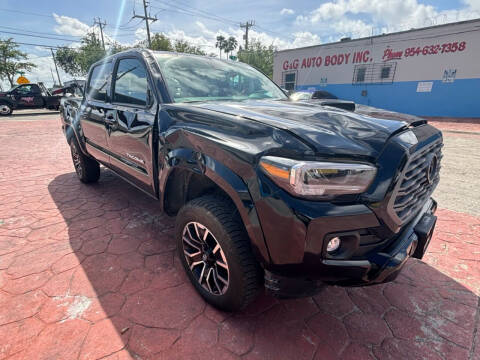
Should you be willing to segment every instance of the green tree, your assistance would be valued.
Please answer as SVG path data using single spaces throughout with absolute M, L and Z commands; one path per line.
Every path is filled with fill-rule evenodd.
M 227 59 L 229 58 L 229 54 L 237 48 L 238 44 L 237 40 L 232 36 L 231 36 L 226 40 L 226 44 L 225 51 L 227 55 Z
M 264 73 L 271 78 L 273 77 L 273 56 L 275 51 L 277 50 L 275 46 L 271 45 L 268 46 L 261 43 L 259 40 L 253 39 L 249 44 L 249 49 L 247 50 L 240 48 L 237 54 L 239 61 L 246 63 L 256 68 Z
M 227 42 L 227 41 L 224 36 L 220 35 L 219 34 L 216 38 L 216 42 L 215 47 L 218 48 L 219 48 L 219 53 L 221 59 L 222 50 L 224 50 L 226 46 Z
M 22 52 L 18 49 L 19 45 L 11 38 L 5 40 L 0 40 L 0 79 L 7 79 L 12 87 L 15 85 L 14 79 L 16 75 L 20 75 L 26 71 L 30 71 L 37 66 L 31 62 L 23 61 L 27 59 L 27 54 Z
M 104 50 L 101 41 L 93 33 L 89 33 L 82 39 L 82 43 L 80 47 L 76 49 L 65 47 L 58 49 L 55 56 L 57 63 L 65 72 L 73 76 L 82 76 L 86 74 L 92 64 L 98 61 L 107 55 L 107 51 Z M 112 52 L 111 48 L 110 52 Z
M 227 44 L 225 48 L 225 50 L 227 54 L 227 59 L 229 58 L 229 54 L 233 51 L 238 47 L 238 44 L 237 39 L 236 39 L 232 36 L 230 36 L 227 40 Z
M 166 36 L 164 34 L 156 33 L 151 37 L 151 50 L 162 51 L 173 51 L 174 48 L 173 48 L 171 40 Z M 148 47 L 146 42 L 144 42 L 141 47 Z
M 175 42 L 174 49 L 175 51 L 181 53 L 187 53 L 199 55 L 206 55 L 206 54 L 200 47 L 192 45 L 188 41 L 184 40 L 178 40 Z

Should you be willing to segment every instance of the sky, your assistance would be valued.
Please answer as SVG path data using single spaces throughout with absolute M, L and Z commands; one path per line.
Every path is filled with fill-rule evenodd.
M 215 44 L 216 35 L 234 36 L 239 43 L 243 43 L 243 30 L 239 24 L 252 20 L 256 23 L 249 31 L 249 39 L 255 38 L 268 45 L 272 44 L 279 49 L 293 48 L 337 41 L 344 37 L 356 38 L 476 18 L 480 18 L 480 0 L 327 0 L 323 1 L 301 0 L 252 0 L 232 1 L 210 0 L 149 0 L 149 15 L 158 19 L 150 25 L 151 32 L 161 32 L 173 39 L 186 40 L 202 48 L 205 52 L 218 54 Z M 55 70 L 50 49 L 39 45 L 54 46 L 79 46 L 79 41 L 87 32 L 98 31 L 98 26 L 93 26 L 95 17 L 106 22 L 105 35 L 107 43 L 115 41 L 121 44 L 130 45 L 146 38 L 145 22 L 131 16 L 138 14 L 143 15 L 143 0 L 84 0 L 80 1 L 58 0 L 39 1 L 35 0 L 0 0 L 0 40 L 11 37 L 21 45 L 21 50 L 27 53 L 30 61 L 37 65 L 36 69 L 26 74 L 31 82 L 43 81 L 48 87 L 53 85 L 52 74 Z M 61 81 L 72 78 L 60 70 Z M 3 89 L 10 88 L 3 82 Z

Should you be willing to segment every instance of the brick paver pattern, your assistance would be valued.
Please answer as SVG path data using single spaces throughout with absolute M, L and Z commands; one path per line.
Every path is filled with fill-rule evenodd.
M 243 312 L 234 314 L 220 312 L 205 304 L 189 283 L 176 257 L 173 236 L 173 219 L 159 213 L 157 203 L 104 169 L 98 184 L 84 185 L 77 180 L 70 157 L 69 148 L 60 129 L 58 114 L 23 121 L 0 120 L 0 359 L 236 359 L 480 359 L 479 303 L 480 287 L 480 218 L 440 209 L 437 229 L 425 261 L 409 260 L 402 274 L 392 283 L 362 288 L 327 287 L 316 296 L 297 300 L 278 300 L 263 294 Z

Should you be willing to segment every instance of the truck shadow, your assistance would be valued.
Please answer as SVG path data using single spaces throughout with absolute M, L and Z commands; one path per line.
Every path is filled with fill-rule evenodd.
M 317 359 L 416 358 L 444 358 L 467 359 L 472 348 L 479 297 L 459 283 L 423 262 L 410 259 L 401 275 L 392 283 L 360 288 L 326 287 L 315 297 L 292 300 L 278 300 L 263 294 L 244 311 L 234 314 L 220 312 L 206 304 L 195 292 L 176 257 L 173 235 L 174 219 L 159 213 L 158 203 L 103 168 L 100 182 L 92 185 L 81 184 L 73 173 L 57 176 L 48 186 L 49 192 L 68 226 L 68 240 L 79 265 L 67 272 L 69 284 L 68 294 L 84 305 L 77 316 L 95 324 L 103 324 L 98 335 L 109 339 L 100 342 L 94 357 L 101 357 L 123 350 L 133 357 L 144 358 L 187 359 L 238 358 L 243 355 L 253 359 Z

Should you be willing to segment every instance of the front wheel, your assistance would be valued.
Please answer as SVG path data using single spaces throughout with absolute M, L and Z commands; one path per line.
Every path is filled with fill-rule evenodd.
M 240 310 L 250 303 L 256 296 L 260 287 L 261 273 L 251 250 L 250 241 L 243 225 L 239 219 L 239 213 L 231 203 L 222 198 L 214 196 L 203 196 L 189 202 L 182 208 L 177 216 L 176 225 L 176 237 L 178 254 L 191 282 L 199 293 L 207 302 L 220 309 L 228 311 Z
M 70 142 L 70 146 L 72 159 L 77 175 L 80 180 L 85 183 L 90 183 L 98 181 L 100 174 L 100 168 L 99 163 L 95 160 L 84 155 L 81 151 L 78 144 L 77 140 L 73 137 Z
M 6 116 L 11 115 L 13 111 L 12 107 L 8 104 L 0 104 L 0 116 Z

